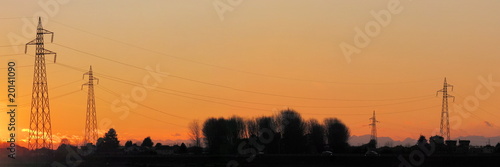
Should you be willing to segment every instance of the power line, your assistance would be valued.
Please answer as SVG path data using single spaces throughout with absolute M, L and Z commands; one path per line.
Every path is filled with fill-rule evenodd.
M 4 45 L 0 46 L 1 47 L 8 47 L 19 46 L 23 46 L 21 45 Z
M 225 103 L 217 102 L 209 100 L 201 99 L 188 96 L 171 93 L 160 91 L 161 90 L 169 91 L 174 92 L 191 95 L 222 100 L 237 102 L 243 103 L 254 104 L 273 106 L 282 106 L 310 108 L 360 108 L 365 107 L 384 106 L 395 105 L 415 102 L 427 100 L 431 98 L 422 98 L 414 100 L 395 103 L 384 104 L 374 105 L 352 106 L 335 107 L 325 106 L 311 106 L 291 105 L 275 104 L 255 102 L 251 102 L 224 98 L 210 96 L 197 94 L 181 91 L 176 90 L 157 87 L 154 91 L 171 95 L 183 97 L 192 99 L 197 100 L 230 106 L 235 107 L 248 109 L 252 109 L 264 111 L 269 111 L 266 110 L 255 108 L 244 107 Z M 127 84 L 133 86 L 141 86 L 141 84 L 136 82 L 126 80 L 103 74 L 96 73 L 103 77 L 120 83 Z M 59 65 L 76 70 L 81 71 L 85 71 L 81 69 L 60 63 L 57 64 Z
M 0 18 L 0 19 L 4 20 L 11 19 L 17 19 L 26 18 L 30 18 L 30 17 L 2 17 L 4 18 Z M 31 17 L 31 19 L 32 18 L 34 17 Z
M 168 124 L 177 126 L 186 128 L 186 126 L 175 124 L 167 122 L 154 118 L 149 117 L 145 115 L 139 113 L 131 110 L 130 112 L 131 112 L 138 115 L 142 116 L 146 118 L 154 120 Z M 76 91 L 67 92 L 67 93 L 52 97 L 51 96 L 51 100 L 55 100 L 63 97 L 66 96 L 76 93 L 81 92 L 81 90 L 74 90 Z M 113 104 L 112 103 L 102 98 L 98 97 L 95 98 L 105 102 L 109 104 Z
M 466 110 L 465 111 L 469 113 L 475 118 L 480 121 L 490 122 L 489 123 L 491 122 L 487 120 L 480 117 L 474 113 L 470 111 Z M 496 127 L 496 125 L 492 124 L 491 125 Z
M 140 103 L 136 103 L 139 105 L 143 107 L 147 108 L 151 110 L 156 111 L 169 116 L 178 118 L 186 120 L 191 120 L 188 118 L 184 117 L 168 113 L 151 107 L 145 105 Z M 121 96 L 117 93 L 111 90 L 101 86 L 98 86 L 98 88 L 100 88 L 109 93 L 117 97 Z
M 6 55 L 0 55 L 0 56 L 5 57 L 12 56 L 25 55 L 23 54 L 8 54 Z
M 328 98 L 306 97 L 283 95 L 269 93 L 256 91 L 246 90 L 232 87 L 218 84 L 211 83 L 202 81 L 169 74 L 168 76 L 170 77 L 179 79 L 196 83 L 218 87 L 235 91 L 250 93 L 271 96 L 289 98 L 300 99 L 313 100 L 344 101 L 383 101 L 398 100 L 411 99 L 423 97 L 425 96 L 411 97 L 400 98 L 392 99 L 379 99 L 363 100 L 341 99 Z M 66 46 L 60 44 L 54 43 L 54 44 L 71 50 L 85 54 L 105 60 L 126 66 L 134 68 L 145 71 L 147 71 L 146 69 L 133 65 L 121 62 L 111 59 L 107 58 L 83 51 Z
M 51 97 L 49 98 L 53 101 L 59 99 L 66 96 L 80 92 L 80 90 L 76 90 L 69 92 L 59 95 Z M 30 102 L 26 102 L 24 103 L 17 105 L 19 106 L 26 105 L 30 104 Z
M 155 120 L 163 123 L 172 125 L 181 127 L 186 128 L 187 128 L 186 126 L 175 124 L 168 122 L 155 118 L 150 117 L 145 115 L 138 112 L 137 112 L 130 110 L 130 112 L 131 112 L 138 115 L 142 116 L 148 119 Z M 106 103 L 111 105 L 112 103 L 102 98 L 98 97 L 95 98 L 104 102 L 106 102 Z
M 437 79 L 437 78 L 428 79 L 424 80 L 416 81 L 407 81 L 388 83 L 363 83 L 343 82 L 323 81 L 317 80 L 313 80 L 287 77 L 271 75 L 247 71 L 235 69 L 227 67 L 211 64 L 194 60 L 168 54 L 167 54 L 142 47 L 125 42 L 117 40 L 107 37 L 94 33 L 75 27 L 53 20 L 50 20 L 56 23 L 72 29 L 86 33 L 108 40 L 127 46 L 132 47 L 150 52 L 156 54 L 165 56 L 184 61 L 216 68 L 248 74 L 265 77 L 282 79 L 306 82 L 311 82 L 326 83 L 333 84 L 356 85 L 389 85 L 409 83 L 417 83 L 422 82 L 433 81 Z
M 50 88 L 51 92 L 52 91 L 59 88 L 72 84 L 76 83 L 77 82 L 81 82 L 81 80 L 77 80 L 75 81 L 74 81 L 60 85 L 53 87 Z M 20 97 L 25 97 L 30 95 L 32 94 L 25 94 L 23 95 L 18 96 Z M 3 99 L 0 101 L 7 100 L 7 97 L 6 99 Z
M 79 90 L 75 90 L 64 94 L 52 97 L 51 96 L 51 100 L 59 99 L 59 98 L 70 95 L 81 91 Z
M 379 113 L 379 115 L 392 114 L 397 114 L 411 112 L 423 110 L 428 109 L 435 108 L 439 106 L 440 105 L 435 105 L 433 106 L 427 107 L 418 109 L 410 110 L 399 111 L 391 112 L 383 113 Z
M 487 113 L 495 117 L 500 119 L 500 117 L 495 114 L 492 113 L 484 109 L 479 106 L 478 105 L 478 109 L 482 110 Z M 456 93 L 454 93 L 459 95 L 457 96 L 465 99 L 465 97 L 460 94 Z M 486 101 L 481 101 L 484 102 Z
M 420 101 L 429 100 L 432 98 L 421 98 L 416 100 L 400 102 L 396 103 L 383 104 L 375 105 L 352 106 L 335 107 L 327 106 L 309 106 L 295 105 L 275 104 L 267 103 L 253 102 L 238 100 L 223 98 L 211 96 L 203 95 L 192 93 L 181 91 L 176 90 L 157 87 L 157 89 L 175 92 L 185 94 L 203 97 L 229 101 L 244 103 L 253 104 L 265 105 L 272 106 L 288 106 L 293 107 L 314 108 L 356 108 L 367 107 L 382 106 L 395 105 L 409 103 Z M 139 83 L 121 79 L 119 78 L 104 75 L 106 78 L 119 82 L 127 84 L 134 86 L 140 86 L 141 84 Z M 155 90 L 155 91 L 160 92 L 162 91 Z M 161 93 L 165 93 L 167 92 L 163 92 Z
M 269 111 L 256 108 L 252 108 L 239 106 L 225 103 L 217 102 L 209 100 L 196 98 L 188 96 L 170 93 L 154 90 L 162 93 L 169 94 L 171 95 L 178 96 L 186 98 L 198 100 L 208 102 L 225 105 L 240 108 L 242 108 L 254 110 Z M 119 78 L 108 76 L 103 74 L 104 77 L 108 79 L 127 84 L 134 86 L 136 86 L 140 85 L 140 84 L 129 81 L 124 80 Z M 68 68 L 70 68 L 79 71 L 84 71 L 84 70 L 74 67 L 59 63 L 57 64 Z M 407 111 L 403 111 L 388 113 L 379 113 L 382 114 L 388 114 L 401 113 L 405 112 L 414 111 L 415 110 L 411 110 Z M 390 105 L 406 103 L 408 102 L 401 102 L 403 103 L 384 104 L 382 105 Z M 364 114 L 341 114 L 344 115 L 366 115 Z M 413 100 L 415 101 L 428 100 L 426 99 L 419 99 L 417 100 Z M 160 89 L 164 89 L 162 88 L 157 88 Z M 188 93 L 186 92 L 181 92 L 184 93 Z M 366 106 L 361 106 L 364 107 Z
M 411 129 L 423 129 L 428 131 L 432 131 L 434 129 L 425 128 L 421 126 L 415 127 L 417 126 L 406 125 L 398 123 L 390 122 L 388 121 L 390 120 L 386 120 L 385 119 L 384 124 L 391 124 L 396 126 L 390 126 L 393 127 L 398 127 L 400 128 L 405 127 L 407 128 L 402 128 L 406 130 Z M 382 126 L 382 127 L 379 128 L 387 128 L 387 125 L 386 127 Z
M 33 65 L 25 65 L 23 66 L 16 66 L 16 68 L 22 68 L 29 67 L 33 67 Z M 1 69 L 8 69 L 6 68 L 0 68 Z
M 219 102 L 203 99 L 192 97 L 187 96 L 183 95 L 176 94 L 163 92 L 159 92 L 162 93 L 163 93 L 176 96 L 183 97 L 185 98 L 197 100 L 212 103 L 219 104 L 228 106 L 233 107 L 245 109 L 255 110 L 262 111 L 270 111 L 268 110 L 256 108 L 234 105 L 226 103 Z M 153 110 L 157 110 L 158 111 L 157 109 L 154 109 L 150 107 L 146 106 L 146 108 L 149 108 Z M 178 116 L 171 114 L 172 115 L 175 117 L 180 117 L 182 116 Z M 118 94 L 115 92 L 110 92 L 112 93 L 116 95 Z M 190 120 L 186 118 L 185 118 L 183 119 Z M 104 88 L 102 87 L 97 87 L 100 88 Z M 141 106 L 144 106 L 142 103 Z M 108 91 L 110 91 L 109 88 Z
M 395 114 L 405 113 L 410 112 L 419 111 L 428 109 L 437 107 L 440 105 L 436 105 L 432 106 L 423 108 L 408 110 L 392 112 L 380 113 L 378 113 L 378 115 Z M 331 116 L 340 115 L 372 115 L 369 113 L 353 113 L 345 114 L 339 113 L 330 113 L 326 114 L 322 113 L 302 113 L 301 111 L 301 114 L 308 115 L 333 115 Z

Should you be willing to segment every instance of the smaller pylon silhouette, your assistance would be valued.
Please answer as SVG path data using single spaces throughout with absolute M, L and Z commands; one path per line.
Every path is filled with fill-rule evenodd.
M 446 137 L 446 140 L 450 140 L 450 131 L 449 122 L 448 103 L 448 98 L 453 98 L 454 101 L 454 96 L 448 94 L 448 87 L 451 87 L 453 92 L 453 85 L 451 85 L 447 83 L 446 78 L 444 78 L 444 82 L 443 89 L 437 91 L 436 96 L 437 96 L 439 92 L 443 92 L 442 106 L 441 117 L 440 129 L 440 133 L 442 137 Z
M 83 86 L 88 86 L 87 111 L 86 116 L 85 135 L 84 140 L 84 145 L 88 143 L 96 143 L 98 136 L 97 126 L 96 109 L 94 93 L 94 80 L 97 80 L 97 84 L 99 82 L 98 78 L 94 77 L 93 74 L 92 70 L 92 66 L 91 65 L 89 71 L 83 74 L 83 78 L 85 78 L 85 75 L 88 75 L 88 79 L 89 79 L 88 83 L 83 84 L 82 86 L 82 90 L 83 90 Z
M 375 111 L 373 111 L 373 115 L 372 118 L 369 119 L 372 120 L 372 123 L 368 125 L 372 126 L 371 127 L 371 135 L 370 140 L 372 140 L 376 143 L 377 141 L 377 132 L 376 123 L 380 121 L 378 121 L 376 120 L 376 116 Z M 376 144 L 375 145 L 376 148 Z

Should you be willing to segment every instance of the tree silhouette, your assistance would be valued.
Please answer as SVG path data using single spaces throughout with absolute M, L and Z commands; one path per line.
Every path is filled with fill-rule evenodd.
M 293 110 L 288 109 L 280 112 L 278 118 L 281 128 L 282 135 L 283 153 L 304 153 L 306 146 L 306 140 L 304 134 L 305 130 L 305 126 L 300 114 Z
M 205 122 L 202 130 L 206 140 L 206 146 L 208 147 L 208 151 L 213 154 L 220 153 L 228 153 L 229 151 L 229 135 L 230 137 L 229 131 L 226 125 L 226 120 L 223 118 L 210 118 L 205 121 Z
M 371 139 L 367 145 L 368 148 L 367 149 L 371 151 L 371 150 L 375 150 L 377 146 L 377 141 L 373 139 Z
M 66 161 L 67 158 L 69 154 L 70 155 L 73 150 L 78 150 L 77 146 L 73 146 L 68 143 L 64 142 L 66 143 L 62 143 L 54 152 L 53 160 L 58 161 Z M 78 164 L 79 161 L 77 159 L 77 162 L 73 164 Z M 10 166 L 9 164 L 8 166 Z M 16 164 L 15 166 L 17 166 Z M 79 165 L 75 165 L 77 166 Z
M 156 143 L 155 145 L 155 149 L 156 147 L 157 149 L 161 147 L 163 145 L 160 143 Z
M 276 123 L 275 119 L 274 119 L 271 117 L 265 116 L 264 116 L 257 118 L 256 121 L 259 130 L 264 129 L 269 129 L 273 131 L 277 131 L 276 127 Z
M 184 154 L 182 153 L 187 153 L 187 148 L 185 144 L 183 142 L 179 148 L 179 153 Z
M 246 128 L 244 120 L 240 117 L 236 116 L 233 116 L 227 120 L 226 121 L 226 127 L 228 128 L 229 136 L 229 143 L 232 145 L 237 145 L 235 144 L 244 137 L 245 137 L 246 132 Z
M 116 151 L 119 146 L 119 140 L 118 140 L 116 131 L 112 128 L 105 134 L 104 139 L 103 137 L 100 145 L 98 145 L 98 150 L 107 151 Z M 98 142 L 99 144 L 99 139 Z
M 316 119 L 313 119 L 309 120 L 307 125 L 308 137 L 308 141 L 309 145 L 314 149 L 311 152 L 315 153 L 323 151 L 325 143 L 325 127 L 319 123 Z
M 194 145 L 198 147 L 201 147 L 201 129 L 200 124 L 198 120 L 193 120 L 189 125 L 189 136 L 191 140 L 192 140 Z
M 67 138 L 63 138 L 63 140 L 62 138 L 60 144 L 63 145 L 61 144 L 70 145 L 70 142 Z M 85 142 L 84 144 L 86 144 Z
M 348 141 L 350 134 L 349 130 L 346 125 L 336 118 L 326 118 L 324 122 L 326 127 L 327 133 L 327 138 L 328 144 L 332 150 L 332 152 L 338 153 L 342 153 L 346 152 L 349 146 Z
M 96 146 L 99 148 L 103 146 L 104 140 L 104 139 L 105 138 L 102 137 L 98 138 L 98 139 L 96 143 Z
M 496 153 L 500 153 L 500 142 L 496 144 L 495 148 L 496 152 L 495 150 Z
M 131 147 L 133 145 L 131 140 L 129 140 L 125 143 L 125 147 Z
M 254 120 L 253 118 L 251 119 L 249 119 L 245 121 L 247 129 L 247 137 L 256 136 L 258 135 L 259 128 L 255 118 Z
M 425 136 L 421 135 L 418 140 L 417 143 L 417 145 L 423 144 L 427 144 L 427 138 L 426 140 Z
M 141 147 L 145 147 L 152 148 L 154 143 L 152 141 L 150 137 L 148 137 L 150 136 L 146 137 L 143 141 L 141 145 Z
M 281 146 L 280 141 L 281 143 L 281 134 L 277 132 L 277 125 L 280 123 L 277 123 L 277 118 L 269 116 L 263 116 L 255 119 L 255 123 L 257 124 L 257 132 L 254 137 L 260 137 L 269 138 L 272 136 L 258 136 L 261 135 L 270 135 L 267 133 L 260 133 L 258 132 L 271 131 L 272 133 L 273 137 L 271 142 L 266 144 L 265 152 L 268 153 L 281 153 L 281 149 L 280 151 Z

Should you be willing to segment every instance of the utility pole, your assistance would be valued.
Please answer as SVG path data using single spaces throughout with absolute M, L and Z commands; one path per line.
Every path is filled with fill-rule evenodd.
M 88 143 L 96 143 L 98 137 L 97 126 L 96 109 L 94 93 L 94 80 L 97 80 L 97 84 L 99 81 L 99 79 L 93 76 L 92 67 L 91 65 L 89 71 L 83 74 L 83 78 L 85 78 L 85 75 L 89 75 L 88 76 L 89 81 L 86 83 L 82 85 L 82 90 L 84 85 L 88 86 L 87 111 L 86 116 L 85 135 L 84 140 L 84 146 Z
M 27 51 L 27 45 L 36 45 L 36 50 L 34 68 L 34 73 L 33 82 L 31 107 L 30 116 L 30 124 L 28 145 L 28 149 L 32 150 L 44 148 L 51 149 L 53 148 L 50 113 L 49 96 L 48 92 L 47 77 L 45 59 L 45 54 L 54 54 L 54 64 L 56 61 L 56 53 L 51 51 L 44 48 L 44 34 L 48 34 L 52 35 L 51 42 L 53 41 L 53 32 L 43 29 L 41 21 L 41 18 L 39 18 L 37 29 L 36 38 L 25 45 L 25 54 Z
M 375 143 L 374 147 L 376 147 L 377 141 L 377 132 L 376 123 L 380 121 L 378 121 L 376 120 L 376 116 L 375 111 L 373 111 L 373 115 L 372 118 L 369 119 L 372 120 L 372 123 L 368 125 L 372 126 L 371 127 L 371 135 L 370 142 L 375 142 L 374 145 Z
M 442 92 L 443 94 L 442 105 L 441 118 L 440 129 L 440 133 L 442 137 L 446 137 L 446 140 L 450 140 L 450 132 L 449 121 L 448 102 L 448 98 L 453 98 L 454 101 L 455 97 L 451 95 L 448 94 L 448 87 L 451 87 L 453 92 L 453 85 L 448 84 L 446 80 L 446 78 L 444 78 L 444 82 L 443 89 L 437 91 L 436 96 L 437 96 L 439 92 Z

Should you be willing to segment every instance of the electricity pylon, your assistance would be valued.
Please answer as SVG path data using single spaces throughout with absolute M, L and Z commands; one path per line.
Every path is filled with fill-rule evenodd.
M 96 143 L 98 136 L 97 126 L 96 109 L 94 94 L 94 80 L 97 80 L 97 84 L 99 82 L 98 78 L 94 77 L 93 74 L 92 70 L 92 66 L 90 66 L 90 70 L 87 72 L 83 74 L 83 79 L 87 74 L 89 79 L 88 83 L 83 84 L 82 87 L 86 85 L 88 86 L 87 110 L 86 115 L 85 135 L 84 140 L 84 145 L 88 143 Z
M 31 108 L 30 115 L 30 124 L 28 145 L 28 149 L 33 150 L 37 149 L 44 148 L 52 149 L 53 145 L 52 136 L 51 126 L 50 111 L 49 99 L 45 58 L 45 54 L 54 54 L 54 63 L 56 60 L 56 53 L 51 51 L 44 48 L 44 34 L 52 34 L 51 41 L 52 43 L 53 39 L 53 32 L 43 29 L 41 21 L 41 18 L 39 18 L 37 29 L 36 38 L 25 45 L 25 54 L 27 51 L 27 45 L 36 45 L 36 50 L 34 68 L 34 72 L 32 94 Z
M 373 111 L 373 115 L 372 118 L 369 119 L 372 120 L 372 123 L 368 125 L 372 126 L 371 127 L 371 135 L 370 140 L 376 141 L 375 142 L 376 144 L 377 140 L 377 132 L 376 123 L 380 121 L 377 121 L 376 118 L 375 111 Z M 375 146 L 376 148 L 376 145 Z
M 448 102 L 448 98 L 453 98 L 454 101 L 454 96 L 448 94 L 448 87 L 451 87 L 453 92 L 453 85 L 448 84 L 445 77 L 444 82 L 443 89 L 437 91 L 436 96 L 437 96 L 439 92 L 443 92 L 442 106 L 441 117 L 440 129 L 440 133 L 442 137 L 446 137 L 446 140 L 450 140 L 450 132 L 449 121 Z

